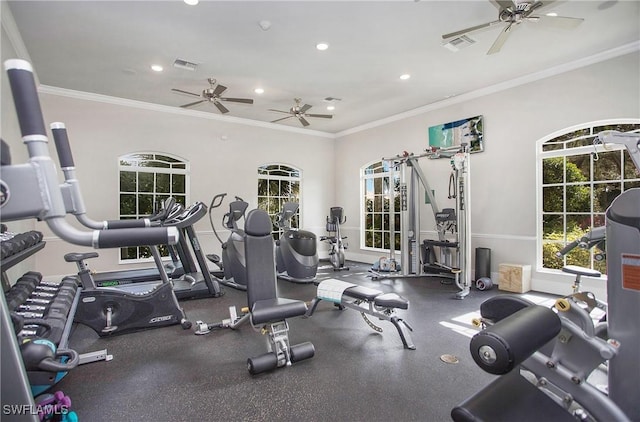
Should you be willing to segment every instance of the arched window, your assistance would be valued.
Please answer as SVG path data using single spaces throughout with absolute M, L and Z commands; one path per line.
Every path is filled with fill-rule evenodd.
M 386 251 L 390 249 L 391 241 L 391 219 L 394 218 L 395 231 L 394 242 L 395 251 L 400 251 L 400 211 L 399 176 L 391 170 L 387 161 L 377 161 L 361 168 L 361 207 L 363 214 L 361 226 L 361 242 L 362 248 Z M 390 211 L 390 201 L 392 197 L 394 202 L 394 213 L 393 218 Z
M 274 223 L 276 214 L 281 210 L 283 203 L 288 202 L 296 202 L 300 205 L 301 179 L 301 170 L 297 168 L 287 165 L 286 164 L 266 164 L 258 167 L 258 208 L 265 210 L 269 215 Z M 300 207 L 298 211 L 291 221 L 291 228 L 300 228 Z M 279 231 L 275 223 L 272 230 L 275 239 L 279 239 Z
M 606 262 L 594 259 L 594 250 L 575 249 L 563 257 L 557 257 L 556 253 L 567 244 L 581 237 L 593 228 L 605 225 L 605 212 L 613 200 L 624 191 L 636 187 L 640 187 L 640 174 L 636 169 L 627 151 L 620 145 L 593 145 L 594 138 L 601 131 L 614 130 L 623 132 L 640 131 L 640 119 L 603 121 L 577 126 L 553 134 L 538 141 L 538 182 L 539 190 L 538 213 L 539 217 L 538 232 L 538 261 L 542 268 L 559 269 L 568 264 L 577 265 L 598 270 L 606 274 Z
M 172 195 L 179 204 L 187 205 L 189 163 L 178 157 L 163 153 L 140 152 L 124 155 L 119 158 L 119 191 L 120 209 L 119 213 L 121 219 L 134 219 L 146 217 L 154 212 L 154 206 Z M 151 258 L 151 254 L 148 247 L 129 247 L 121 249 L 120 260 L 127 261 Z M 161 248 L 161 252 L 165 255 L 165 248 Z

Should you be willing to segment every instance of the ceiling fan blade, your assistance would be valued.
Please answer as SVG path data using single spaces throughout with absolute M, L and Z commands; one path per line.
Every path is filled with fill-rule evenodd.
M 213 101 L 213 104 L 217 107 L 220 112 L 224 114 L 229 112 L 229 110 L 217 101 Z
M 297 116 L 299 120 L 302 124 L 304 127 L 305 125 L 305 127 L 310 125 L 310 124 L 306 119 L 305 120 L 303 116 Z
M 281 118 L 271 121 L 271 123 L 279 122 L 280 121 L 293 117 L 292 115 L 289 116 Z
M 538 24 L 563 29 L 574 29 L 585 20 L 581 18 L 566 17 L 560 16 L 531 16 L 528 20 Z
M 488 29 L 498 24 L 503 23 L 499 20 L 494 21 L 475 26 L 460 30 L 442 35 L 442 38 L 446 40 L 446 39 L 453 38 L 482 30 L 484 29 Z
M 513 24 L 511 22 L 499 35 L 487 53 L 487 55 L 494 54 L 500 51 L 502 47 L 508 38 L 513 28 Z
M 332 118 L 333 116 L 334 115 L 320 114 L 305 114 L 306 117 L 323 118 Z
M 268 109 L 268 111 L 272 111 L 282 113 L 291 114 L 291 112 L 289 111 L 285 111 L 273 109 Z
M 242 103 L 249 104 L 253 104 L 254 100 L 253 99 L 233 98 L 224 97 L 220 97 L 219 100 L 223 100 L 224 101 Z
M 206 101 L 208 100 L 200 100 L 198 101 L 186 104 L 179 106 L 182 108 L 187 108 L 192 106 L 197 105 Z
M 224 91 L 228 88 L 224 86 L 219 84 L 214 88 L 213 94 L 214 96 L 218 96 L 224 92 Z
M 202 95 L 194 93 L 174 88 L 170 90 L 174 92 L 190 95 L 193 96 L 199 97 Z
M 304 113 L 311 108 L 312 108 L 312 106 L 308 104 L 304 104 L 298 111 L 300 113 Z

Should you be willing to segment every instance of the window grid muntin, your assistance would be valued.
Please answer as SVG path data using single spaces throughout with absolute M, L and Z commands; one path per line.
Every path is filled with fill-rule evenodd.
M 605 205 L 596 210 L 596 202 L 601 198 L 596 198 L 598 189 L 607 185 L 615 185 L 619 187 L 618 195 L 626 190 L 640 185 L 640 173 L 628 169 L 629 162 L 633 165 L 627 151 L 620 145 L 607 146 L 599 145 L 592 145 L 593 139 L 598 133 L 604 130 L 614 130 L 640 132 L 640 123 L 626 122 L 616 122 L 609 124 L 596 123 L 554 137 L 541 144 L 538 154 L 540 169 L 539 183 L 541 198 L 539 212 L 541 217 L 539 241 L 541 246 L 539 250 L 540 257 L 539 262 L 542 267 L 556 269 L 567 264 L 581 265 L 596 269 L 606 274 L 606 261 L 599 262 L 594 260 L 593 250 L 576 250 L 561 259 L 555 259 L 554 266 L 547 266 L 544 261 L 553 262 L 553 258 L 549 253 L 545 253 L 545 245 L 556 245 L 557 249 L 562 248 L 565 244 L 574 240 L 580 235 L 567 233 L 568 220 L 583 215 L 589 215 L 591 228 L 604 225 L 606 207 L 611 203 L 613 197 L 607 199 Z M 594 180 L 595 176 L 594 154 L 600 155 L 618 151 L 620 175 L 617 179 Z M 588 186 L 590 197 L 590 208 L 588 214 L 582 211 L 574 212 L 567 212 L 567 187 Z M 573 157 L 589 155 L 589 179 L 585 182 L 567 182 L 567 161 Z M 549 212 L 544 210 L 545 204 L 544 196 L 545 188 L 559 186 L 563 188 L 562 204 L 563 208 L 562 212 Z M 544 183 L 545 175 L 545 159 L 559 157 L 563 157 L 562 183 Z M 558 239 L 551 239 L 545 231 L 545 217 L 558 216 L 562 217 L 563 230 L 562 237 Z M 588 260 L 585 266 L 585 254 L 588 254 Z M 627 170 L 631 176 L 627 178 Z M 554 148 L 547 148 L 550 144 Z
M 280 236 L 280 231 L 276 224 L 276 214 L 281 211 L 283 203 L 289 201 L 297 202 L 300 206 L 291 221 L 291 228 L 297 228 L 301 227 L 301 217 L 300 213 L 301 203 L 301 183 L 302 185 L 301 169 L 289 165 L 276 163 L 269 163 L 258 167 L 257 171 L 258 175 L 258 208 L 266 211 L 269 215 L 272 221 L 272 236 L 277 240 Z M 266 187 L 266 191 L 262 188 Z
M 118 158 L 119 168 L 118 189 L 120 206 L 119 211 L 120 219 L 134 219 L 143 218 L 152 213 L 154 204 L 172 196 L 185 207 L 187 203 L 189 164 L 186 160 L 163 153 L 144 152 L 124 155 Z M 134 247 L 120 248 L 119 262 L 143 262 L 152 261 L 151 253 L 148 246 Z M 122 178 L 124 173 L 134 173 L 134 190 L 122 190 Z M 169 175 L 169 187 L 168 192 L 158 192 L 158 175 Z M 134 197 L 135 212 L 131 213 L 123 209 L 122 201 L 124 195 Z M 152 187 L 148 190 L 141 190 L 140 177 L 146 177 L 150 174 L 152 175 Z M 162 256 L 168 256 L 168 248 L 162 244 L 159 248 Z M 176 185 L 175 180 L 182 179 L 178 184 L 179 191 L 175 191 Z M 141 199 L 147 203 L 147 207 L 141 208 Z
M 400 225 L 399 175 L 391 169 L 388 161 L 380 160 L 369 164 L 361 168 L 361 189 L 362 193 L 361 206 L 362 211 L 361 228 L 361 248 L 385 252 L 390 251 L 391 239 L 391 217 L 389 213 L 389 192 L 394 191 L 394 200 L 395 228 L 394 245 L 396 251 L 400 251 L 400 235 L 399 231 Z M 394 187 L 389 186 L 390 176 L 394 176 Z

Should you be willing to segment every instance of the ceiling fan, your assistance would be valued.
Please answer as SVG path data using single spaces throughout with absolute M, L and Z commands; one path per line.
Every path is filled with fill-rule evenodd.
M 324 114 L 310 114 L 305 112 L 313 106 L 307 104 L 301 105 L 301 98 L 294 98 L 295 104 L 289 111 L 276 110 L 274 109 L 269 109 L 269 111 L 274 111 L 276 112 L 290 114 L 290 115 L 282 118 L 271 121 L 272 123 L 284 120 L 292 117 L 296 117 L 300 121 L 303 126 L 308 126 L 311 124 L 304 117 L 323 118 L 332 118 L 332 115 Z
M 513 30 L 519 26 L 522 22 L 545 22 L 560 28 L 571 29 L 582 23 L 584 19 L 558 16 L 538 15 L 534 15 L 534 12 L 554 2 L 548 1 L 533 0 L 529 1 L 515 0 L 494 0 L 490 1 L 498 8 L 498 19 L 494 21 L 446 34 L 442 35 L 443 40 L 447 41 L 457 37 L 478 31 L 490 28 L 496 25 L 504 23 L 506 25 L 486 54 L 490 55 L 499 52 Z
M 202 98 L 200 100 L 179 106 L 182 108 L 187 108 L 206 102 L 211 102 L 222 114 L 230 112 L 226 107 L 221 104 L 220 101 L 253 104 L 253 99 L 221 97 L 222 93 L 227 90 L 227 87 L 217 83 L 216 79 L 208 78 L 207 80 L 211 86 L 203 90 L 201 94 L 193 93 L 191 92 L 173 88 L 172 91 L 175 92 L 189 95 Z

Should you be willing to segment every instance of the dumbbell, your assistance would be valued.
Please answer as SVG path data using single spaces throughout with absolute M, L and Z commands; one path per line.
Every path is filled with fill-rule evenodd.
M 56 298 L 52 301 L 44 304 L 41 300 L 35 301 L 27 299 L 26 302 L 18 306 L 15 310 L 18 312 L 23 312 L 21 311 L 42 313 L 46 316 L 57 314 L 60 314 L 66 317 L 68 314 L 72 304 L 67 301 L 64 298 L 60 299 Z

